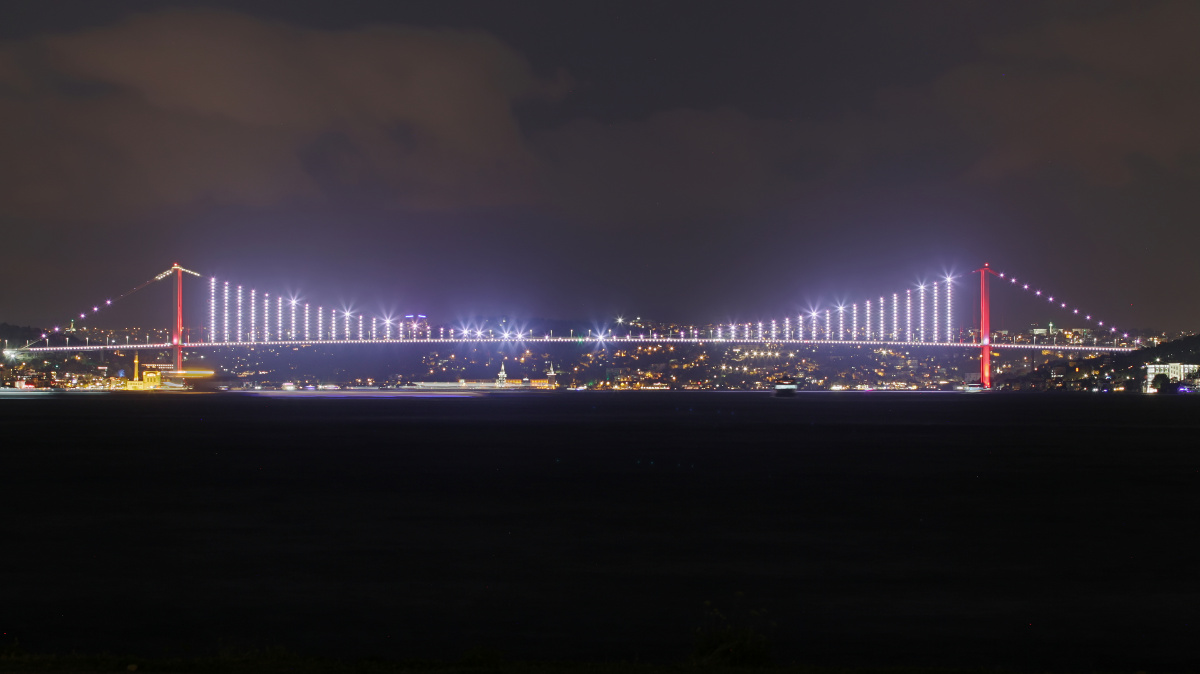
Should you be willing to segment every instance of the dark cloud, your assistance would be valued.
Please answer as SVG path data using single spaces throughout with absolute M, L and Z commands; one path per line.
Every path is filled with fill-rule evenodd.
M 426 311 L 505 310 L 520 296 L 531 310 L 568 317 L 612 306 L 703 319 L 734 305 L 740 313 L 795 305 L 810 292 L 842 298 L 888 288 L 918 263 L 959 270 L 1002 257 L 1039 270 L 1058 269 L 1064 245 L 1135 268 L 1156 268 L 1163 241 L 1184 248 L 1200 245 L 1193 223 L 1200 152 L 1200 48 L 1193 37 L 1200 6 L 1190 2 L 972 3 L 846 6 L 744 12 L 717 4 L 679 20 L 673 7 L 600 2 L 584 23 L 573 6 L 480 3 L 473 13 L 430 3 L 421 12 L 403 3 L 300 11 L 276 5 L 254 16 L 232 11 L 161 11 L 59 33 L 26 30 L 0 48 L 0 219 L 14 227 L 49 221 L 74 238 L 59 255 L 64 267 L 94 268 L 96 258 L 124 256 L 131 240 L 148 259 L 180 255 L 200 269 L 256 269 L 273 284 L 303 260 L 321 259 L 324 274 L 361 280 L 362 293 L 391 284 L 418 289 Z M 1063 274 L 1066 293 L 1156 298 L 1158 279 Z M 27 227 L 26 250 L 54 249 L 59 229 Z M 1135 319 L 1150 325 L 1174 314 L 1149 301 Z M 1200 283 L 1191 266 L 1162 269 L 1180 286 Z M 2 303 L 41 317 L 42 301 L 21 296 Z M 577 272 L 599 264 L 618 272 L 600 284 Z M 782 251 L 799 259 L 794 276 L 777 276 Z M 1118 244 L 1132 222 L 1147 240 L 1138 247 Z
M 340 31 L 310 30 L 218 11 L 174 11 L 134 17 L 117 25 L 5 44 L 0 56 L 0 152 L 7 158 L 0 170 L 0 194 L 14 216 L 67 218 L 139 215 L 201 201 L 262 206 L 289 200 L 321 202 L 337 198 L 341 188 L 369 186 L 404 208 L 432 210 L 529 203 L 538 199 L 538 160 L 527 151 L 513 113 L 514 102 L 527 98 L 560 96 L 563 83 L 536 78 L 520 55 L 483 32 L 387 27 Z
M 787 199 L 799 180 L 813 177 L 812 164 L 826 165 L 832 161 L 828 149 L 814 142 L 813 130 L 799 124 L 756 119 L 729 108 L 711 111 L 681 109 L 666 111 L 637 121 L 605 123 L 590 119 L 576 120 L 539 135 L 533 141 L 553 173 L 552 182 L 560 210 L 614 225 L 641 225 L 648 221 L 662 223 L 708 221 L 744 217 Z
M 1064 166 L 1108 185 L 1128 181 L 1131 156 L 1169 165 L 1200 146 L 1197 49 L 1188 26 L 1200 25 L 1200 5 L 1159 2 L 1082 20 L 1062 20 L 985 43 L 981 59 L 950 69 L 925 87 L 882 91 L 879 108 L 831 122 L 800 118 L 762 119 L 734 108 L 661 110 L 638 119 L 603 121 L 584 117 L 526 133 L 515 112 L 525 100 L 558 100 L 569 88 L 567 77 L 539 78 L 516 51 L 484 32 L 389 26 L 334 31 L 303 28 L 224 11 L 171 11 L 135 16 L 115 25 L 7 43 L 0 52 L 0 148 L 7 160 L 0 169 L 0 193 L 12 215 L 34 218 L 137 217 L 205 203 L 268 207 L 286 202 L 330 204 L 363 198 L 412 212 L 522 206 L 549 209 L 566 217 L 629 224 L 738 218 L 783 207 L 840 176 L 927 146 L 957 145 L 962 174 L 989 180 L 1049 166 Z
M 1200 42 L 1195 38 L 1200 21 L 1200 4 L 1189 2 L 1139 3 L 1122 11 L 1081 20 L 1055 22 L 986 43 L 986 59 L 951 70 L 932 85 L 932 107 L 953 118 L 964 137 L 983 144 L 981 155 L 971 168 L 972 177 L 993 179 L 1050 167 L 1067 168 L 1103 185 L 1128 184 L 1133 163 L 1146 159 L 1168 167 L 1200 149 L 1200 129 L 1195 122 L 1200 116 Z

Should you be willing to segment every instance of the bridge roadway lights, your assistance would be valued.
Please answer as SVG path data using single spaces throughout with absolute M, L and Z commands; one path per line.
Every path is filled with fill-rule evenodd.
M 859 340 L 742 339 L 639 337 L 585 338 L 556 337 L 514 339 L 492 338 L 440 338 L 355 340 L 287 340 L 264 342 L 203 342 L 180 345 L 183 350 L 199 349 L 318 345 L 421 344 L 516 344 L 531 343 L 554 344 L 580 344 L 663 343 L 731 345 L 740 344 L 780 344 L 822 346 L 840 345 L 881 347 L 981 349 L 980 343 Z M 173 350 L 176 345 L 169 343 L 152 344 L 100 345 L 49 347 L 34 347 L 23 349 L 8 349 L 4 354 L 100 351 L 140 350 L 150 349 Z M 1119 353 L 1136 351 L 1139 347 L 1126 347 L 1091 345 L 1063 345 L 1007 344 L 991 344 L 991 348 L 1042 350 L 1065 352 L 1096 352 Z

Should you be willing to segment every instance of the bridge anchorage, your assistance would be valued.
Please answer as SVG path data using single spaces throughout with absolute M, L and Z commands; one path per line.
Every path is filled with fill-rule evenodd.
M 184 326 L 184 275 L 203 276 L 176 263 L 136 288 L 78 314 L 81 321 L 153 283 L 174 277 L 174 319 L 169 343 L 57 345 L 32 343 L 10 352 L 75 352 L 122 349 L 172 350 L 174 371 L 183 373 L 183 349 L 240 348 L 263 346 L 490 343 L 581 344 L 665 343 L 678 344 L 762 344 L 830 346 L 930 347 L 980 350 L 980 379 L 984 388 L 991 388 L 993 349 L 1054 349 L 1058 351 L 1129 352 L 1140 347 L 1127 341 L 1128 335 L 1059 299 L 986 265 L 972 272 L 980 274 L 980 325 L 977 333 L 969 329 L 970 341 L 962 339 L 963 330 L 953 327 L 954 276 L 857 303 L 841 304 L 796 315 L 756 322 L 697 326 L 661 333 L 617 333 L 612 328 L 582 336 L 537 336 L 525 331 L 485 331 L 477 326 L 433 327 L 424 315 L 368 316 L 363 313 L 315 306 L 293 297 L 267 293 L 208 276 L 208 323 L 201 328 L 201 340 L 191 341 Z M 991 330 L 989 281 L 995 280 L 1042 298 L 1112 339 L 1111 343 L 1100 343 L 1099 338 L 1062 344 L 997 343 Z

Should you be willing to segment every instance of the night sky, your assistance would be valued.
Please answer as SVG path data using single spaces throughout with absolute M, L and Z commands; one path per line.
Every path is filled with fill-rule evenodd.
M 0 270 L 0 321 L 47 326 L 144 281 L 173 263 L 270 292 L 295 292 L 315 303 L 428 314 L 436 320 L 499 314 L 596 320 L 621 314 L 691 322 L 768 319 L 839 301 L 862 301 L 956 272 L 965 304 L 977 287 L 967 274 L 987 261 L 1127 328 L 1200 329 L 1195 290 L 1200 282 L 1200 3 L 1190 2 L 563 2 L 4 2 L 0 24 L 0 216 L 5 252 Z M 998 327 L 1016 328 L 1025 315 L 1014 309 Z M 1028 320 L 1057 320 L 1058 314 L 1040 311 Z

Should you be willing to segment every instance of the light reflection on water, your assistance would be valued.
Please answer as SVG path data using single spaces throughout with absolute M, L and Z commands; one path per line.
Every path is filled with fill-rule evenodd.
M 260 397 L 314 398 L 454 398 L 477 397 L 485 395 L 483 392 L 475 391 L 398 390 L 380 389 L 380 390 L 309 390 L 283 391 L 279 390 L 247 391 L 239 391 L 235 393 Z

